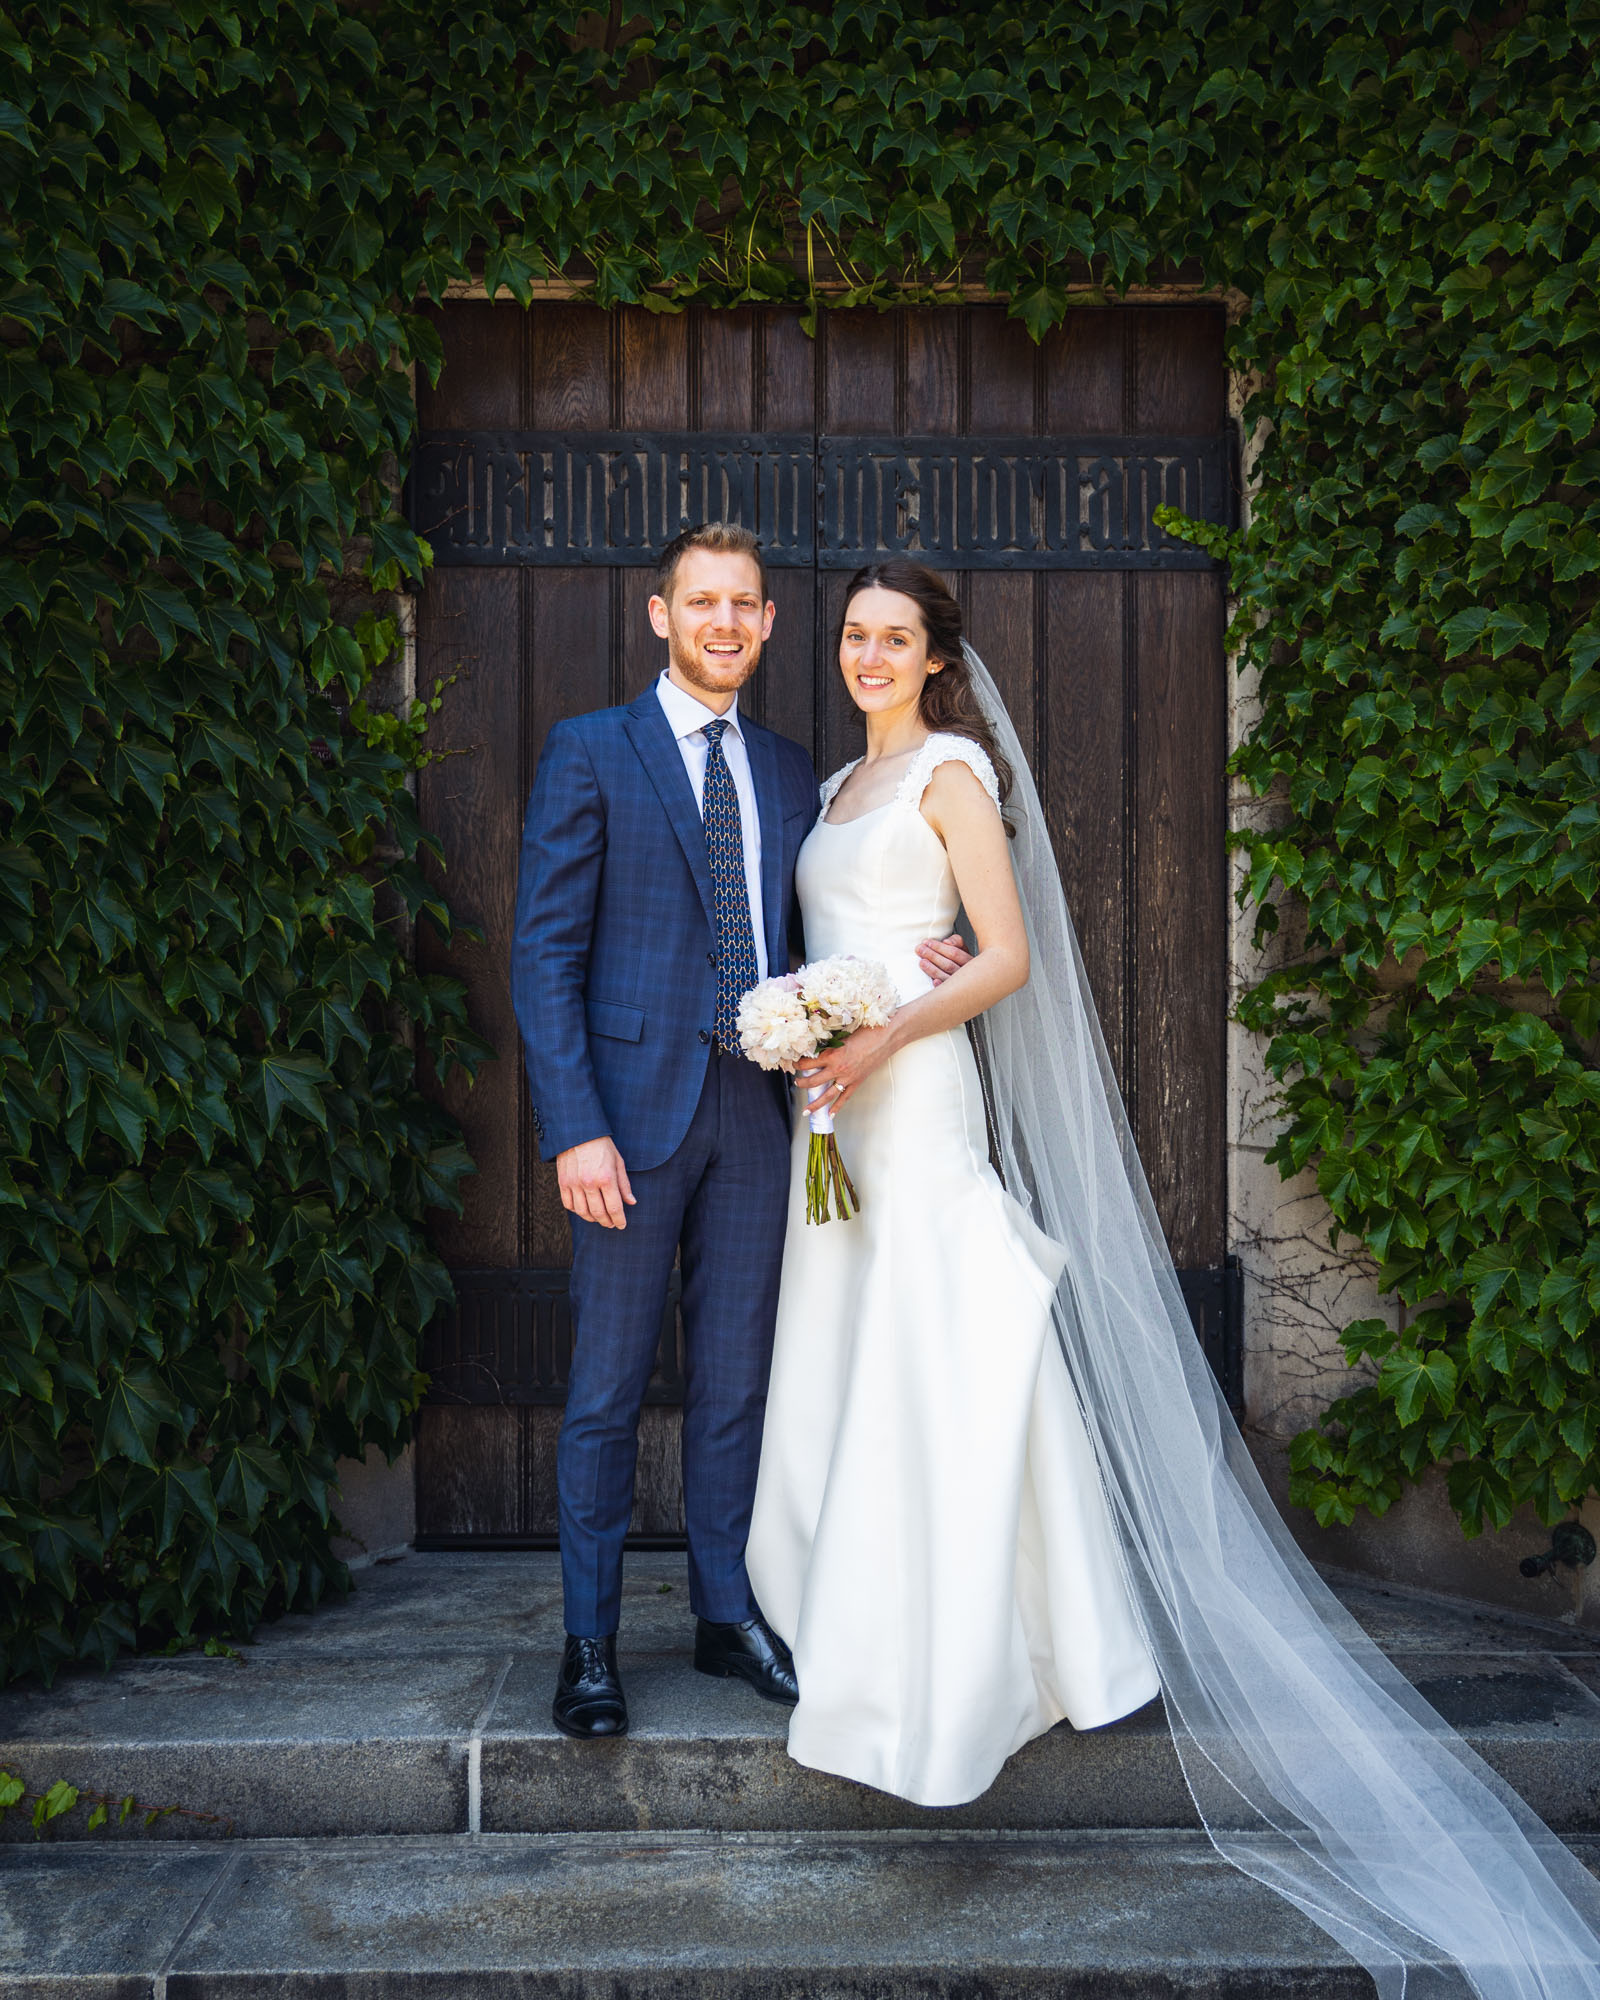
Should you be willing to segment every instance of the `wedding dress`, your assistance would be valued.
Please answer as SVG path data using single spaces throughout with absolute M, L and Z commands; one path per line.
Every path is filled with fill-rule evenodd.
M 838 1144 L 862 1201 L 856 1218 L 811 1227 L 805 1222 L 805 1120 L 800 1118 L 766 1422 L 747 1562 L 758 1603 L 794 1651 L 801 1695 L 788 1742 L 795 1760 L 936 1807 L 978 1797 L 1015 1749 L 1065 1718 L 1081 1730 L 1107 1723 L 1154 1699 L 1160 1688 L 1128 1591 L 1093 1452 L 1050 1320 L 1065 1253 L 1003 1188 L 990 1162 L 980 1081 L 965 1028 L 923 1037 L 889 1058 L 837 1114 Z M 837 824 L 826 816 L 850 765 L 823 786 L 823 813 L 800 851 L 795 874 L 809 960 L 844 953 L 884 964 L 905 1003 L 931 989 L 914 947 L 954 928 L 960 901 L 945 847 L 919 810 L 922 793 L 940 762 L 965 761 L 999 805 L 994 771 L 980 747 L 961 736 L 933 734 L 918 751 L 889 804 Z
M 1217 1852 L 1291 1901 L 1366 1966 L 1384 2000 L 1600 2000 L 1600 1885 L 1405 1679 L 1325 1586 L 1277 1513 L 1196 1342 L 1101 1036 L 1038 794 L 994 679 L 968 646 L 971 681 L 1015 781 L 1005 806 L 1033 968 L 1027 984 L 982 1016 L 999 1185 L 984 1180 L 974 1065 L 955 1036 L 928 1037 L 885 1064 L 838 1114 L 839 1138 L 865 1204 L 860 1218 L 808 1228 L 801 1194 L 791 1208 L 781 1315 L 749 1569 L 766 1611 L 796 1646 L 801 1696 L 791 1747 L 895 1789 L 925 1781 L 929 1797 L 959 1794 L 1053 1711 L 1102 1721 L 1139 1696 L 1148 1666 L 1130 1646 L 1081 1446 L 1087 1433 L 1127 1593 L 1193 1799 Z M 905 992 L 920 991 L 910 949 L 953 909 L 940 843 L 909 801 L 911 775 L 901 797 L 877 813 L 814 828 L 800 859 L 809 949 L 882 952 Z M 973 1495 L 968 1457 L 1019 1487 L 1015 1555 L 986 1580 L 973 1536 L 995 1537 L 999 1507 L 964 1513 L 946 1494 Z M 1059 1271 L 1048 1313 L 1063 1378 L 1045 1340 L 1021 1452 L 1017 1445 L 1014 1346 L 1032 1341 L 1029 1268 L 1042 1284 Z M 1053 1619 L 1072 1594 L 1093 1608 L 1087 1657 Z M 922 1734 L 952 1723 L 951 1672 L 972 1712 L 936 1743 Z M 1031 1698 L 1016 1656 L 1020 1625 L 1034 1682 Z M 862 1609 L 850 1631 L 834 1594 Z M 1003 1409 L 1012 1441 L 988 1425 Z

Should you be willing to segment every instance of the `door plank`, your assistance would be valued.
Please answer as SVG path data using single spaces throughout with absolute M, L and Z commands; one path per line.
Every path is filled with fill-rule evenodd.
M 1133 880 L 1138 1068 L 1137 1135 L 1171 1250 L 1180 1266 L 1219 1263 L 1225 1247 L 1225 1010 L 1226 1006 L 1225 703 L 1222 584 L 1215 576 L 1153 574 L 1137 579 L 1139 740 L 1136 791 L 1138 846 Z M 1224 314 L 1214 306 L 1141 308 L 1131 323 L 1135 358 L 1132 429 L 1214 435 L 1225 415 Z
M 691 351 L 705 331 L 703 316 L 655 315 L 637 307 L 621 312 L 621 412 L 623 429 L 679 431 L 691 428 L 695 391 L 705 389 L 703 372 L 698 383 L 691 383 Z M 683 1509 L 680 1465 L 681 1409 L 662 1408 L 648 1419 L 641 1416 L 631 1532 L 667 1535 L 681 1531 Z M 652 567 L 627 567 L 611 571 L 615 595 L 620 601 L 619 633 L 621 655 L 614 668 L 613 684 L 620 687 L 620 700 L 629 701 L 650 686 L 667 662 L 667 648 L 650 627 L 647 604 L 657 581 Z M 719 336 L 712 335 L 713 361 L 726 359 Z
M 613 411 L 610 357 L 612 330 L 609 315 L 592 306 L 562 302 L 538 305 L 529 314 L 529 423 L 532 428 L 554 430 L 610 429 Z
M 687 314 L 657 315 L 638 307 L 621 310 L 621 420 L 624 430 L 684 431 L 690 426 L 689 320 Z M 655 588 L 655 571 L 648 567 L 624 567 L 609 572 L 621 600 L 618 640 L 621 649 L 613 679 L 619 701 L 631 701 L 658 676 L 667 663 L 666 648 L 649 623 L 648 602 Z
M 440 569 L 430 573 L 418 635 L 417 674 L 421 688 L 459 673 L 429 731 L 430 750 L 455 753 L 417 774 L 419 808 L 425 824 L 441 836 L 448 860 L 442 884 L 461 922 L 483 930 L 483 943 L 459 942 L 448 951 L 426 926 L 418 937 L 418 963 L 466 981 L 473 1025 L 499 1052 L 469 1090 L 458 1076 L 440 1090 L 443 1101 L 458 1118 L 479 1171 L 466 1182 L 463 1216 L 440 1219 L 437 1237 L 442 1254 L 454 1262 L 512 1266 L 518 1261 L 517 1218 L 521 1152 L 520 1054 L 503 966 L 512 922 L 521 785 L 519 656 L 522 637 L 522 596 L 513 573 Z M 525 419 L 525 319 L 484 302 L 432 313 L 441 335 L 444 363 L 438 385 L 419 384 L 419 418 L 424 425 L 446 428 L 516 427 Z
M 419 965 L 466 981 L 472 1025 L 498 1052 L 468 1089 L 458 1074 L 440 1089 L 442 1100 L 459 1120 L 478 1171 L 465 1182 L 463 1215 L 440 1219 L 436 1241 L 449 1262 L 512 1267 L 518 1260 L 517 1196 L 521 1155 L 521 1055 L 506 973 L 514 911 L 519 793 L 522 781 L 517 664 L 521 631 L 521 589 L 515 571 L 434 570 L 429 581 L 429 615 L 419 631 L 417 662 L 421 685 L 460 672 L 429 732 L 429 749 L 450 754 L 418 773 L 417 792 L 422 822 L 443 840 L 447 862 L 440 881 L 459 923 L 482 931 L 482 943 L 460 938 L 447 949 L 427 925 L 418 930 Z
M 902 315 L 904 331 L 904 383 L 902 400 L 907 435 L 954 435 L 960 429 L 961 313 L 943 307 L 906 309 Z
M 1139 578 L 1138 631 L 1140 686 L 1136 908 L 1138 1080 L 1136 1134 L 1172 1254 L 1181 1267 L 1218 1263 L 1225 1247 L 1225 1099 L 1226 911 L 1222 596 L 1220 579 L 1205 574 L 1155 574 Z
M 819 342 L 802 330 L 799 312 L 786 308 L 768 308 L 759 313 L 760 351 L 758 370 L 757 418 L 762 428 L 778 432 L 806 432 L 818 428 Z
M 549 729 L 556 721 L 608 705 L 612 698 L 612 588 L 605 570 L 576 566 L 528 570 L 523 671 L 527 692 L 525 703 L 524 800 Z M 616 419 L 612 316 L 591 306 L 563 303 L 542 304 L 530 312 L 530 425 L 542 429 L 608 429 Z M 522 1262 L 535 1267 L 564 1268 L 570 1263 L 570 1229 L 559 1199 L 554 1166 L 540 1161 L 530 1122 L 522 1208 Z
M 522 1531 L 519 1412 L 513 1407 L 495 1405 L 463 1406 L 427 1404 L 419 1414 L 416 1454 L 417 1531 L 419 1536 L 512 1536 Z
M 895 430 L 897 375 L 897 316 L 863 309 L 848 309 L 828 313 L 822 322 L 825 373 L 822 431 L 843 434 L 883 434 Z
M 1133 326 L 1136 349 L 1136 388 L 1130 428 L 1158 433 L 1214 435 L 1222 430 L 1226 415 L 1225 316 L 1217 306 L 1147 307 L 1139 309 Z
M 750 686 L 760 702 L 755 712 L 766 725 L 799 744 L 810 757 L 813 753 L 818 671 L 818 637 L 816 629 L 816 577 L 812 571 L 777 567 L 769 572 L 768 585 L 775 611 L 773 631 L 763 650 L 761 665 Z
M 689 422 L 689 316 L 685 314 L 656 314 L 639 307 L 624 307 L 618 313 L 621 332 L 621 427 L 625 429 L 685 429 Z
M 758 716 L 769 726 L 799 743 L 815 758 L 819 752 L 817 719 L 821 694 L 826 685 L 827 663 L 819 657 L 817 581 L 812 569 L 780 569 L 769 574 L 769 590 L 776 608 L 775 624 L 757 680 Z M 818 342 L 803 332 L 798 311 L 769 307 L 758 314 L 754 419 L 762 429 L 777 432 L 815 432 L 818 415 Z
M 524 421 L 524 354 L 527 325 L 519 312 L 484 301 L 461 301 L 445 307 L 429 306 L 425 312 L 440 335 L 444 359 L 438 384 L 429 383 L 425 372 L 419 371 L 416 388 L 419 425 L 424 428 L 515 428 Z
M 1066 898 L 1119 1087 L 1127 1094 L 1131 1085 L 1128 1041 L 1126 899 L 1130 839 L 1123 780 L 1130 748 L 1125 709 L 1124 578 L 1109 573 L 1063 572 L 1047 577 L 1045 598 L 1050 711 L 1046 808 Z
M 751 310 L 715 311 L 695 308 L 692 315 L 698 346 L 698 394 L 700 423 L 705 429 L 738 431 L 755 428 L 754 315 Z
M 1116 435 L 1126 431 L 1128 420 L 1125 399 L 1128 342 L 1125 327 L 1129 308 L 1077 307 L 1070 311 L 1065 321 L 1045 336 L 1045 429 L 1054 435 L 1093 434 Z
M 895 428 L 898 334 L 894 315 L 852 309 L 829 314 L 823 323 L 824 395 L 819 428 L 829 434 L 882 434 Z M 858 712 L 838 671 L 837 632 L 848 574 L 835 571 L 820 576 L 821 612 L 818 635 L 819 703 L 817 769 L 825 775 L 862 754 L 865 739 Z
M 968 337 L 970 344 L 970 417 L 966 428 L 973 433 L 1028 435 L 1036 433 L 1036 346 L 1023 323 L 1008 316 L 1004 307 L 983 305 L 967 308 Z
M 1040 635 L 1036 599 L 1042 595 L 1033 572 L 970 571 L 964 576 L 964 607 L 970 640 L 995 678 L 1032 770 L 1041 775 L 1036 692 L 1040 664 L 1036 655 Z M 1037 350 L 1025 327 L 999 307 L 969 307 L 970 377 L 968 432 L 978 435 L 1035 435 Z

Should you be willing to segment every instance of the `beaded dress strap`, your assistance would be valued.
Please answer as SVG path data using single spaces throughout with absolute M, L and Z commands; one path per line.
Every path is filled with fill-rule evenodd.
M 981 747 L 969 738 L 955 734 L 936 732 L 928 737 L 912 759 L 895 794 L 896 803 L 917 806 L 934 772 L 943 762 L 956 761 L 966 764 L 979 779 L 998 810 L 1001 804 L 998 780 L 990 759 Z
M 825 816 L 834 798 L 845 780 L 860 762 L 859 758 L 846 764 L 823 781 L 820 787 L 820 814 Z

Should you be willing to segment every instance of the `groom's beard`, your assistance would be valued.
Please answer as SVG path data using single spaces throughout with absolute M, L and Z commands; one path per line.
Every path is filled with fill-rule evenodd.
M 693 652 L 682 646 L 675 631 L 669 631 L 669 659 L 674 669 L 691 685 L 705 692 L 724 695 L 741 689 L 755 673 L 760 661 L 763 644 L 759 638 L 753 641 L 752 649 L 736 678 L 730 677 L 729 670 L 708 670 Z

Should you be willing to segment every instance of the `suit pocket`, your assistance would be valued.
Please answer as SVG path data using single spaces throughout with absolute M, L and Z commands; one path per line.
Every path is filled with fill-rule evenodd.
M 586 1003 L 586 1019 L 590 1032 L 628 1041 L 637 1041 L 641 1038 L 645 1015 L 642 1009 L 625 1004 L 589 999 Z

